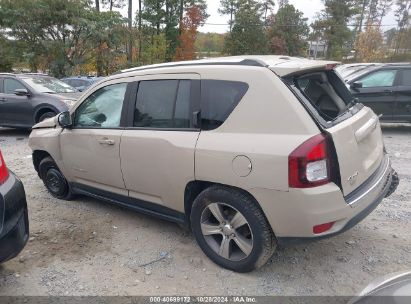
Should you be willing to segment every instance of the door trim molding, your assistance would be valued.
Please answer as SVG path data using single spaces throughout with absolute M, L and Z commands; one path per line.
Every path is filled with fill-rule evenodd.
M 144 214 L 152 216 L 183 225 L 188 225 L 188 220 L 185 214 L 170 208 L 162 206 L 161 205 L 114 193 L 92 187 L 78 183 L 70 183 L 71 188 L 74 193 L 83 195 L 95 198 L 116 205 Z

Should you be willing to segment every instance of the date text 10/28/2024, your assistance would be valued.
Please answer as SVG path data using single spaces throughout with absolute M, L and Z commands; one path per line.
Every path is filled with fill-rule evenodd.
M 231 297 L 224 296 L 218 297 L 220 296 L 197 296 L 193 297 L 187 296 L 155 296 L 149 298 L 150 303 L 257 303 L 256 297 L 238 296 L 229 296 Z

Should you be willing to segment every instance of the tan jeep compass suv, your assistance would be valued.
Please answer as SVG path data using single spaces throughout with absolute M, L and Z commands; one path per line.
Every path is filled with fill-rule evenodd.
M 190 225 L 198 243 L 208 257 L 219 265 L 240 272 L 249 271 L 264 264 L 271 256 L 278 243 L 329 236 L 347 230 L 369 214 L 386 196 L 394 191 L 398 180 L 385 151 L 378 118 L 370 109 L 354 102 L 345 85 L 333 70 L 336 63 L 277 56 L 246 56 L 164 64 L 130 69 L 107 78 L 90 88 L 70 110 L 35 126 L 30 137 L 34 166 L 50 193 L 57 198 L 68 199 L 74 194 L 83 194 L 183 224 Z

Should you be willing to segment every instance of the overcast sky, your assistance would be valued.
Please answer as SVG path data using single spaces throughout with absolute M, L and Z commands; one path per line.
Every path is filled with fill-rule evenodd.
M 212 32 L 223 33 L 227 32 L 229 28 L 227 24 L 229 17 L 227 16 L 221 16 L 218 12 L 220 1 L 218 0 L 207 0 L 209 17 L 207 20 L 205 25 L 198 30 L 204 32 Z M 290 4 L 292 4 L 305 15 L 303 16 L 307 18 L 310 24 L 315 18 L 316 14 L 322 10 L 324 6 L 322 0 L 289 0 Z M 395 23 L 396 25 L 395 18 L 393 12 L 391 12 L 383 19 L 383 31 L 390 29 Z M 127 7 L 124 7 L 121 11 L 122 15 L 127 16 Z M 135 8 L 132 9 L 135 11 Z

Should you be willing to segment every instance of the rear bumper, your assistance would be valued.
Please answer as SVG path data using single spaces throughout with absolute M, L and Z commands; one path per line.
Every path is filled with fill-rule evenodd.
M 339 187 L 332 183 L 320 187 L 305 189 L 291 189 L 287 192 L 273 191 L 258 189 L 251 192 L 260 204 L 267 218 L 271 225 L 279 243 L 292 243 L 319 239 L 333 236 L 348 230 L 354 226 L 374 210 L 393 187 L 393 177 L 395 173 L 391 166 L 388 156 L 385 156 L 378 170 L 352 194 L 344 197 Z M 331 229 L 320 234 L 314 234 L 313 231 L 314 226 L 331 222 L 335 222 Z
M 28 212 L 24 188 L 21 182 L 14 174 L 10 172 L 10 176 L 6 182 L 0 186 L 0 262 L 6 261 L 18 255 L 24 247 L 27 242 L 29 235 Z
M 356 189 L 344 198 L 348 205 L 353 206 L 360 203 L 368 197 L 372 196 L 376 196 L 378 197 L 380 193 L 385 191 L 384 195 L 388 193 L 389 187 L 391 185 L 392 179 L 393 170 L 388 156 L 385 156 L 381 164 L 377 170 L 361 185 Z

